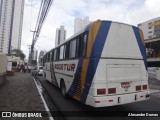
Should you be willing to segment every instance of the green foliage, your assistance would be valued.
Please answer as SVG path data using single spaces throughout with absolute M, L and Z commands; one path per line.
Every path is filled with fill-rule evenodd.
M 14 49 L 12 52 L 13 55 L 13 52 L 15 56 L 18 57 L 20 57 L 23 61 L 25 57 L 26 57 L 24 53 L 23 54 L 22 50 L 18 49 Z
M 33 65 L 37 65 L 37 61 L 36 60 L 32 60 L 31 63 Z

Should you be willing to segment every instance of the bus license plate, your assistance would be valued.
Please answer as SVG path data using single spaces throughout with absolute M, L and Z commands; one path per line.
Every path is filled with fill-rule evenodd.
M 129 88 L 131 86 L 130 82 L 122 82 L 121 85 L 122 88 Z

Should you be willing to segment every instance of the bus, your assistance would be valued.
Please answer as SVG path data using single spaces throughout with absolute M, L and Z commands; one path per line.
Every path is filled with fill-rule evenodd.
M 44 77 L 50 82 L 59 88 L 60 88 L 61 92 L 64 97 L 70 96 L 79 101 L 87 105 L 95 107 L 101 107 L 112 106 L 142 101 L 146 100 L 150 98 L 150 93 L 148 83 L 148 78 L 146 56 L 146 50 L 144 44 L 144 40 L 142 31 L 138 28 L 134 26 L 122 23 L 110 21 L 98 20 L 91 23 L 84 28 L 80 31 L 62 43 L 45 54 L 43 58 L 44 73 Z

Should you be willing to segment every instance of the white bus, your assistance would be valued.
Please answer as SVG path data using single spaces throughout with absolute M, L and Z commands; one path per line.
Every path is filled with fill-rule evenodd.
M 141 30 L 137 27 L 121 23 L 110 21 L 105 21 L 97 20 L 89 25 L 79 32 L 55 48 L 46 53 L 43 59 L 44 73 L 44 77 L 50 82 L 60 88 L 63 95 L 64 96 L 68 95 L 81 102 L 87 105 L 95 107 L 100 107 L 111 106 L 130 103 L 146 100 L 150 98 L 150 92 L 148 86 L 148 77 L 146 61 L 146 51 L 143 41 L 143 34 Z

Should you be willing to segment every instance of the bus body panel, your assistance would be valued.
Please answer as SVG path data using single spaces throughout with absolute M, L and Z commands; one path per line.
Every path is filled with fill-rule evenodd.
M 61 80 L 64 80 L 66 87 L 67 92 L 71 86 L 73 82 L 76 70 L 77 70 L 78 60 L 71 60 L 69 61 L 61 61 L 55 62 L 53 63 L 54 67 L 54 73 L 56 77 L 58 83 L 58 87 L 60 87 L 60 84 Z
M 118 95 L 106 96 L 95 97 L 88 95 L 88 97 L 86 101 L 86 104 L 94 107 L 101 107 L 112 106 L 126 104 L 135 102 L 142 101 L 149 99 L 150 98 L 146 98 L 146 93 L 150 94 L 150 91 L 145 91 L 143 92 L 142 90 L 142 92 L 127 94 Z M 135 101 L 135 95 L 137 99 Z
M 105 106 L 109 106 L 111 104 L 113 105 L 124 104 L 128 103 L 135 102 L 143 100 L 147 100 L 148 98 L 144 97 L 148 94 L 150 94 L 151 93 L 147 90 L 149 89 L 145 90 L 136 91 L 136 86 L 143 85 L 148 85 L 148 75 L 144 66 L 144 64 L 143 60 L 134 60 L 112 59 L 101 59 L 98 65 L 96 73 L 94 77 L 87 97 L 86 104 L 93 106 L 95 106 L 93 105 L 101 107 L 104 105 L 103 102 L 102 97 L 106 98 L 106 100 L 104 101 L 110 100 L 111 96 L 114 97 L 113 101 L 116 101 L 116 104 L 110 103 L 108 104 L 107 102 Z M 128 97 L 132 96 L 133 100 L 130 101 L 130 102 L 126 100 L 126 103 L 125 102 L 125 101 L 118 103 L 118 97 L 122 97 L 121 99 L 127 99 L 127 95 L 128 95 Z M 127 88 L 127 90 L 121 87 L 121 83 L 123 83 L 124 82 L 130 82 L 131 84 L 131 86 Z M 102 89 L 103 87 L 106 91 L 106 94 L 101 95 L 97 95 L 97 89 Z M 108 94 L 108 89 L 110 88 L 116 88 L 116 93 L 114 94 Z M 94 104 L 91 104 L 91 98 L 95 99 Z M 141 98 L 140 97 L 142 93 L 145 94 L 143 99 Z M 135 100 L 135 95 L 138 95 L 137 100 Z M 96 105 L 95 101 L 100 101 L 100 103 L 97 103 Z M 97 99 L 95 98 L 100 98 L 101 96 L 101 99 Z M 108 95 L 108 99 L 107 97 Z M 102 105 L 101 103 L 102 101 Z
M 85 104 L 95 107 L 102 107 L 130 103 L 138 101 L 145 100 L 149 99 L 148 80 L 147 68 L 146 63 L 146 56 L 144 44 L 142 43 L 143 39 L 142 33 L 138 28 L 133 26 L 115 22 L 107 21 L 99 21 L 94 22 L 87 26 L 88 32 L 88 37 L 85 57 L 68 60 L 55 61 L 47 64 L 46 71 L 50 67 L 51 74 L 46 74 L 51 76 L 46 79 L 60 88 L 60 80 L 64 80 L 66 87 L 67 94 L 79 101 Z M 113 90 L 108 90 L 111 88 Z M 97 92 L 100 91 L 100 94 Z M 81 32 L 85 32 L 85 30 Z
M 114 58 L 126 58 L 139 59 L 143 59 L 134 33 L 132 26 L 122 24 L 118 23 L 112 23 L 110 27 L 108 35 L 105 41 L 105 46 L 104 44 L 103 50 L 101 56 L 101 57 Z
M 136 34 L 133 28 L 133 26 L 126 25 L 118 23 L 111 23 L 111 25 L 108 34 L 104 43 L 105 44 L 103 48 L 102 53 L 96 52 L 96 48 L 94 48 L 95 50 L 93 56 L 95 61 L 99 61 L 92 82 L 86 101 L 86 104 L 93 106 L 94 106 L 96 101 L 95 99 L 94 104 L 90 104 L 90 98 L 93 97 L 93 99 L 100 96 L 103 98 L 112 95 L 112 96 L 123 95 L 122 98 L 125 96 L 127 100 L 127 95 L 132 97 L 135 98 L 135 95 L 132 93 L 136 93 L 136 95 L 140 95 L 142 91 L 145 94 L 143 99 L 141 100 L 145 100 L 149 98 L 145 96 L 150 93 L 148 90 L 148 76 L 145 63 L 146 62 L 143 55 L 141 49 L 139 48 L 141 47 L 138 42 Z M 136 86 L 140 86 L 142 90 L 142 85 L 147 85 L 147 89 L 138 91 L 136 90 Z M 105 90 L 105 94 L 101 95 L 97 95 L 97 90 L 99 89 L 103 89 Z M 135 102 L 138 100 L 134 100 L 128 101 L 126 100 L 120 103 L 122 104 L 128 103 Z M 122 88 L 122 87 L 123 82 L 131 85 L 127 88 Z M 109 92 L 109 88 L 113 88 L 115 89 L 115 93 L 111 94 L 107 92 Z M 102 103 L 104 102 L 99 100 L 97 104 L 101 106 L 101 101 Z M 118 97 L 114 98 L 118 101 Z M 117 103 L 112 105 L 116 105 L 119 103 L 115 102 Z M 100 36 L 98 40 L 101 40 Z M 100 54 L 100 58 L 99 56 L 98 54 Z
M 44 70 L 44 75 L 42 76 L 46 76 L 45 77 L 48 81 L 52 83 L 51 74 L 50 66 L 50 62 L 49 62 L 45 63 L 45 64 L 43 68 Z

